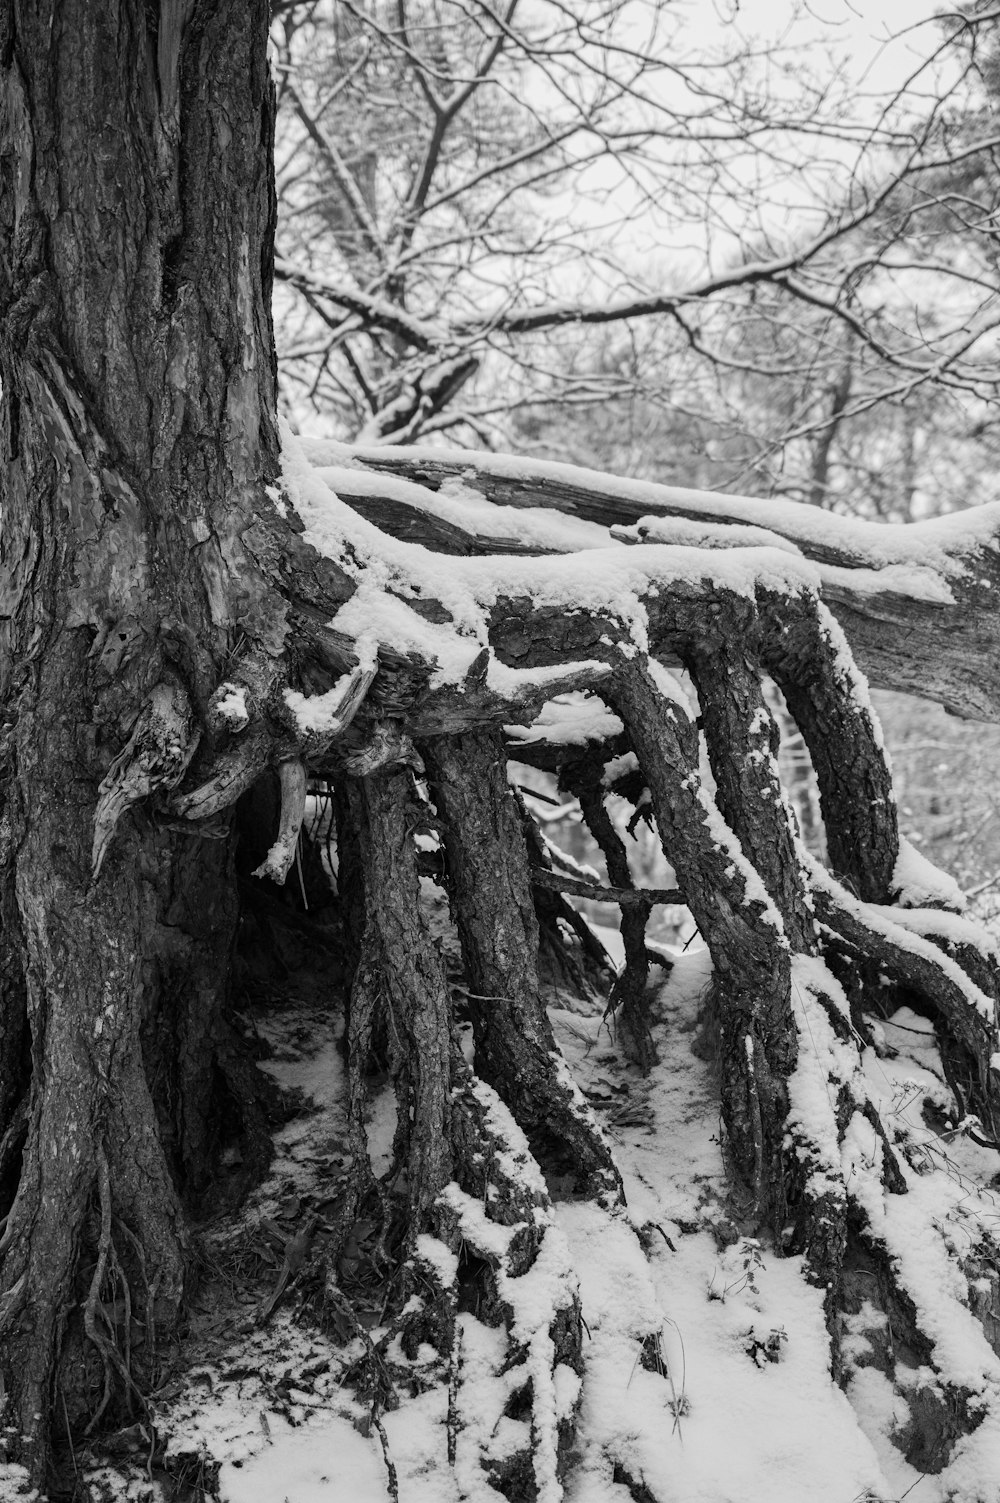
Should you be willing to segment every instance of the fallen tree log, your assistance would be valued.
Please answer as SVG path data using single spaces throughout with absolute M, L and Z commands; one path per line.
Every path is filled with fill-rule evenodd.
M 474 529 L 483 499 L 512 512 L 557 513 L 628 542 L 723 548 L 753 545 L 791 547 L 817 566 L 823 598 L 833 610 L 864 673 L 874 687 L 904 690 L 936 701 L 958 715 L 988 721 L 1000 720 L 1000 687 L 991 666 L 1000 650 L 1000 616 L 995 605 L 1000 584 L 1000 504 L 909 524 L 880 524 L 841 516 L 791 502 L 686 490 L 581 470 L 567 464 L 528 462 L 512 456 L 443 454 L 431 449 L 353 449 L 314 441 L 309 453 L 347 498 L 379 517 L 371 475 L 410 483 L 392 503 L 427 517 L 425 545 L 435 549 L 436 506 L 447 504 L 453 527 L 464 497 L 468 552 L 486 551 L 491 540 Z M 540 534 L 553 552 L 575 546 L 570 528 L 562 549 L 552 527 Z M 351 484 L 351 467 L 368 483 Z M 531 546 L 522 532 L 521 549 Z

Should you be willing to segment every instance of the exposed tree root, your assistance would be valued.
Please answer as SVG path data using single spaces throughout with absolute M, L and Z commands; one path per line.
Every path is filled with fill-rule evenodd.
M 402 1383 L 448 1382 L 452 1394 L 451 1443 L 456 1474 L 468 1495 L 557 1500 L 561 1493 L 558 1479 L 579 1389 L 581 1327 L 574 1280 L 561 1238 L 553 1225 L 547 1189 L 524 1136 L 491 1087 L 470 1075 L 453 1044 L 446 974 L 421 912 L 417 855 L 411 830 L 419 811 L 408 769 L 375 773 L 359 783 L 361 857 L 368 903 L 366 930 L 353 990 L 348 1039 L 349 1129 L 354 1165 L 343 1232 L 363 1212 L 383 1218 L 382 1248 L 392 1254 L 386 1236 L 394 1205 L 405 1202 L 401 1241 L 400 1316 L 377 1349 L 367 1345 L 356 1376 L 378 1412 Z M 381 1185 L 373 1178 L 365 1129 L 366 1071 L 376 997 L 391 1020 L 393 1077 L 398 1105 L 395 1161 Z M 550 1103 L 551 1132 L 589 1131 L 607 1157 L 588 1173 L 590 1183 L 610 1160 L 586 1110 L 572 1097 L 566 1110 Z M 321 1301 L 345 1319 L 345 1294 L 337 1287 L 334 1256 Z M 497 932 L 516 942 L 504 979 L 524 967 L 524 933 L 512 934 L 500 921 Z M 502 815 L 526 865 L 516 813 Z M 508 1069 L 511 1045 L 502 1036 L 494 1058 Z M 538 1045 L 555 1088 L 564 1079 Z M 520 1082 L 505 1075 L 502 1082 L 521 1103 Z M 527 905 L 518 911 L 531 914 L 526 875 L 517 876 Z M 511 1024 L 501 1004 L 493 1035 Z M 520 998 L 521 1008 L 539 1008 L 536 992 Z M 482 965 L 501 965 L 486 940 L 487 949 Z M 473 754 L 472 765 L 483 776 L 488 764 Z M 496 816 L 496 800 L 488 805 L 487 818 Z M 472 866 L 480 857 L 473 840 Z
M 499 735 L 478 734 L 438 740 L 425 748 L 431 789 L 443 820 L 450 895 L 459 930 L 469 983 L 469 1000 L 474 1029 L 477 1073 L 504 1098 L 538 1159 L 549 1172 L 570 1180 L 580 1192 L 620 1197 L 621 1187 L 608 1145 L 559 1056 L 541 998 L 537 969 L 538 935 L 524 840 L 505 776 L 503 743 Z
M 599 938 L 584 918 L 565 897 L 563 875 L 554 870 L 553 854 L 519 794 L 513 793 L 526 845 L 536 918 L 539 929 L 539 976 L 549 984 L 569 986 L 585 994 L 600 993 L 615 976 L 615 967 Z
M 807 745 L 817 777 L 829 859 L 834 872 L 868 902 L 891 901 L 893 875 L 899 851 L 895 798 L 878 725 L 868 697 L 867 684 L 855 665 L 840 626 L 824 606 L 809 598 L 774 597 L 763 591 L 761 605 L 763 625 L 761 663 L 772 674 Z
M 431 943 L 420 909 L 419 874 L 412 832 L 418 811 L 412 793 L 412 775 L 407 768 L 390 768 L 359 780 L 359 794 L 364 823 L 360 833 L 367 922 L 353 990 L 351 1035 L 360 1044 L 369 1030 L 374 991 L 378 989 L 388 1022 L 392 1070 L 397 1098 L 396 1173 L 405 1175 L 411 1237 L 426 1223 L 428 1209 L 451 1177 L 450 1093 L 453 1043 L 449 992 L 441 958 Z M 368 1068 L 368 1055 L 348 1059 L 352 1077 L 352 1130 L 357 1133 L 364 1087 L 357 1075 Z
M 664 669 L 634 659 L 616 675 L 613 702 L 624 720 L 648 783 L 662 844 L 714 961 L 723 1111 L 733 1172 L 745 1198 L 740 1212 L 749 1222 L 769 1224 L 779 1236 L 785 1219 L 782 1149 L 787 1079 L 796 1059 L 791 1029 L 789 951 L 778 910 L 700 781 L 698 766 L 698 736 L 693 715 Z
M 620 930 L 624 948 L 624 967 L 612 987 L 607 1011 L 615 1013 L 620 1038 L 626 1052 L 647 1074 L 655 1061 L 646 995 L 650 964 L 645 935 L 650 907 L 634 903 L 622 902 Z M 635 891 L 625 845 L 616 829 L 605 805 L 604 760 L 590 758 L 563 768 L 560 780 L 562 786 L 577 797 L 587 826 L 605 857 L 610 881 L 624 893 Z
M 1000 1141 L 1000 1069 L 996 1057 L 996 1004 L 993 996 L 984 994 L 958 961 L 945 954 L 911 927 L 915 916 L 912 910 L 897 910 L 892 918 L 886 910 L 867 907 L 841 888 L 819 866 L 813 866 L 812 879 L 818 917 L 865 961 L 875 960 L 883 973 L 917 993 L 936 1016 L 944 1036 L 962 1049 L 966 1079 L 957 1103 L 961 1121 L 969 1110 L 979 1117 L 992 1144 Z M 981 954 L 968 946 L 965 953 L 976 960 L 975 969 L 984 980 Z
M 378 1273 L 394 1271 L 395 1317 L 383 1342 L 366 1341 L 355 1377 L 379 1408 L 404 1381 L 448 1384 L 451 1457 L 462 1488 L 554 1503 L 580 1383 L 580 1309 L 549 1196 L 596 1197 L 609 1215 L 622 1193 L 610 1148 L 557 1052 L 543 1004 L 542 966 L 570 924 L 594 968 L 607 964 L 601 946 L 558 888 L 551 851 L 507 783 L 505 721 L 528 721 L 550 692 L 593 685 L 617 716 L 591 747 L 553 735 L 545 761 L 577 795 L 621 901 L 626 966 L 611 992 L 633 1055 L 650 1067 L 645 927 L 652 896 L 636 894 L 625 847 L 605 807 L 607 755 L 625 756 L 715 968 L 706 1032 L 716 1053 L 734 1220 L 804 1258 L 809 1276 L 822 1286 L 837 1375 L 848 1376 L 844 1319 L 858 1314 L 856 1271 L 870 1272 L 921 1373 L 911 1382 L 898 1349 L 883 1365 L 895 1382 L 910 1382 L 915 1432 L 937 1402 L 934 1443 L 903 1442 L 925 1463 L 973 1472 L 1000 1422 L 1000 1366 L 975 1320 L 945 1236 L 921 1220 L 920 1179 L 905 1131 L 883 1119 L 860 1065 L 859 1030 L 879 1007 L 882 974 L 933 1013 L 962 1117 L 975 1113 L 984 1141 L 997 1141 L 996 956 L 950 916 L 897 907 L 900 838 L 877 723 L 841 635 L 798 559 L 693 571 L 669 549 L 638 549 L 627 567 L 608 555 L 609 587 L 591 572 L 550 582 L 528 568 L 502 597 L 488 570 L 431 600 L 425 561 L 392 554 L 386 598 L 466 651 L 458 678 L 421 655 L 382 643 L 380 658 L 329 619 L 357 593 L 371 539 L 342 506 L 328 528 L 343 553 L 323 560 L 297 534 L 284 558 L 270 533 L 258 543 L 265 568 L 307 571 L 280 609 L 296 650 L 250 648 L 219 685 L 156 693 L 104 773 L 93 830 L 58 804 L 73 781 L 68 753 L 32 785 L 28 743 L 22 777 L 53 810 L 20 825 L 15 946 L 0 939 L 1 1033 L 15 1060 L 0 1060 L 0 1177 L 17 1181 L 1 1241 L 0 1312 L 14 1457 L 44 1479 L 54 1370 L 64 1376 L 69 1424 L 85 1427 L 135 1397 L 161 1331 L 177 1321 L 186 1270 L 182 1201 L 199 1208 L 215 1186 L 219 1085 L 253 1164 L 266 1154 L 263 1121 L 249 1110 L 255 1088 L 221 1016 L 235 907 L 228 845 L 190 859 L 224 894 L 204 923 L 143 870 L 168 848 L 175 881 L 187 870 L 176 842 L 229 832 L 229 807 L 263 770 L 278 767 L 283 807 L 258 874 L 282 883 L 296 860 L 309 773 L 336 781 L 340 897 L 351 993 L 347 1033 L 350 1172 L 323 1297 L 351 1324 L 337 1256 L 364 1220 L 378 1224 Z M 804 854 L 777 774 L 775 730 L 761 684 L 766 673 L 779 684 L 817 767 L 832 877 Z M 422 911 L 417 832 L 428 825 L 429 797 L 445 855 L 435 854 L 457 927 L 474 1036 L 475 1074 L 463 1063 L 453 1026 L 449 978 Z M 367 1141 L 369 1073 L 375 1057 L 387 1064 L 398 1108 L 391 1166 L 378 1177 Z M 302 508 L 327 505 L 295 455 Z M 31 1029 L 33 1078 L 60 1084 L 26 1094 L 25 1021 Z M 932 1294 L 930 1268 L 963 1344 L 959 1350 Z M 67 957 L 88 971 L 66 1006 Z M 687 667 L 698 702 L 662 663 Z M 5 870 L 1 917 L 14 913 Z
M 547 1189 L 523 1135 L 492 1090 L 457 1067 L 461 1080 L 452 1095 L 452 1143 L 455 1177 L 428 1208 L 424 1230 L 416 1238 L 401 1272 L 402 1310 L 376 1348 L 358 1328 L 363 1351 L 354 1374 L 360 1393 L 371 1401 L 374 1420 L 382 1407 L 393 1408 L 399 1391 L 421 1392 L 433 1383 L 448 1387 L 448 1453 L 462 1497 L 557 1502 L 580 1389 L 582 1328 L 576 1282 L 563 1237 L 554 1224 Z M 350 1324 L 351 1308 L 329 1273 L 321 1303 Z
M 470 1079 L 456 1094 L 454 1104 L 455 1177 L 434 1209 L 436 1235 L 422 1238 L 416 1247 L 416 1265 L 450 1310 L 452 1348 L 448 1352 L 452 1392 L 451 1423 L 456 1477 L 464 1496 L 476 1498 L 494 1493 L 510 1500 L 533 1499 L 554 1503 L 562 1496 L 560 1477 L 572 1430 L 580 1386 L 582 1331 L 576 1281 L 563 1237 L 553 1223 L 547 1190 L 523 1135 L 497 1097 L 483 1082 Z M 426 1329 L 418 1295 L 401 1347 L 412 1352 Z

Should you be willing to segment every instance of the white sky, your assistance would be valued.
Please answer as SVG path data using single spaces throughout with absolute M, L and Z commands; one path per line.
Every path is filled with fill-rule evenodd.
M 789 39 L 822 40 L 838 51 L 852 55 L 857 74 L 871 87 L 880 90 L 894 87 L 911 71 L 914 61 L 929 51 L 928 22 L 936 14 L 953 9 L 937 0 L 845 0 L 761 0 L 709 0 L 702 13 L 706 22 L 724 27 L 734 24 L 747 33 L 764 37 L 781 34 L 791 25 Z
M 831 97 L 842 97 L 855 128 L 875 120 L 894 92 L 902 88 L 944 39 L 935 17 L 954 8 L 937 0 L 686 0 L 673 0 L 678 18 L 677 42 L 684 59 L 740 53 L 740 38 L 752 43 L 759 54 L 774 52 L 774 67 L 761 64 L 775 99 L 797 100 L 800 74 L 825 83 L 827 65 L 842 76 Z M 670 266 L 657 267 L 660 249 L 674 268 L 689 261 L 690 274 L 708 262 L 718 269 L 740 251 L 740 238 L 797 226 L 806 234 L 811 218 L 822 215 L 840 177 L 851 178 L 860 150 L 829 137 L 788 143 L 788 168 L 762 166 L 751 150 L 744 159 L 728 155 L 727 172 L 735 190 L 730 198 L 716 194 L 713 222 L 685 244 L 650 203 L 643 218 L 622 212 L 632 193 L 626 181 L 618 180 L 614 162 L 602 162 L 588 174 L 588 184 L 615 185 L 605 205 L 587 204 L 592 224 L 627 222 L 635 260 L 649 263 L 653 281 L 661 284 Z M 923 113 L 917 98 L 937 98 L 956 65 L 950 56 L 923 72 L 907 107 Z M 870 171 L 877 160 L 871 152 L 864 158 Z M 641 0 L 639 15 L 656 0 Z M 754 188 L 756 174 L 762 170 L 766 177 Z

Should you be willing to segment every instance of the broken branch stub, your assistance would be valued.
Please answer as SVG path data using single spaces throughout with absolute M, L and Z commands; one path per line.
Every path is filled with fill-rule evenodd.
M 98 877 L 119 820 L 128 809 L 155 792 L 172 790 L 179 783 L 197 748 L 200 736 L 186 691 L 177 681 L 163 680 L 153 687 L 125 746 L 112 763 L 100 785 L 95 809 L 92 854 L 92 878 Z
M 267 878 L 282 886 L 295 859 L 298 840 L 305 814 L 307 783 L 306 765 L 301 758 L 290 758 L 278 763 L 278 774 L 280 793 L 280 813 L 278 834 L 265 859 L 253 872 L 254 877 Z

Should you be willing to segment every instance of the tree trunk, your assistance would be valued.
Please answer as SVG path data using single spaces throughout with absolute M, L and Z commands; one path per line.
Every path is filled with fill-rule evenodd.
M 31 1069 L 23 1160 L 15 1180 L 9 1153 L 0 1281 L 0 1350 L 8 1460 L 24 1463 L 33 1482 L 43 1483 L 49 1455 L 48 1424 L 59 1382 L 71 1422 L 93 1423 L 109 1403 L 130 1403 L 155 1370 L 156 1337 L 177 1323 L 185 1284 L 185 1198 L 197 1204 L 209 1183 L 223 1131 L 216 1092 L 223 1081 L 237 1110 L 249 1094 L 222 1017 L 237 908 L 227 842 L 172 828 L 138 800 L 175 785 L 197 749 L 196 727 L 253 610 L 256 571 L 241 540 L 278 468 L 268 284 L 273 209 L 270 156 L 272 104 L 265 54 L 268 7 L 164 0 L 157 13 L 138 0 L 95 8 L 78 0 L 57 7 L 11 0 L 0 8 L 4 103 L 0 126 L 0 180 L 4 529 L 0 559 L 0 698 L 2 702 L 2 954 L 0 1144 L 14 1131 L 26 1083 L 19 1031 L 28 1018 Z M 108 1328 L 96 1310 L 125 1286 L 143 1344 Z M 266 1145 L 252 1109 L 247 1147 L 259 1164 Z

